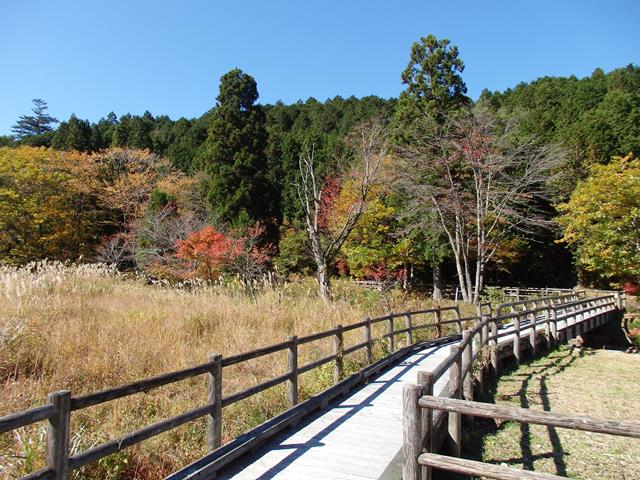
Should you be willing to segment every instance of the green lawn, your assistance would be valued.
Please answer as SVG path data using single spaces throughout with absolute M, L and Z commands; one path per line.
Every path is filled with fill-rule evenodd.
M 492 388 L 485 401 L 540 410 L 588 415 L 611 420 L 640 420 L 640 356 L 609 350 L 586 350 L 578 354 L 565 347 L 505 373 Z M 474 434 L 466 427 L 467 437 L 463 441 L 464 457 L 580 479 L 640 479 L 640 440 L 550 427 L 503 422 L 497 425 L 492 421 L 477 419 Z

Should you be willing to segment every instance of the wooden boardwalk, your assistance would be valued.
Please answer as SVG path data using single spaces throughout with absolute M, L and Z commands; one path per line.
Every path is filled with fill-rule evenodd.
M 355 480 L 387 478 L 400 478 L 402 465 L 402 391 L 404 383 L 415 382 L 417 371 L 432 369 L 450 354 L 451 344 L 426 349 L 412 355 L 386 371 L 374 380 L 339 400 L 332 402 L 329 406 L 293 428 L 278 435 L 257 451 L 218 473 L 217 479 L 334 479 Z M 445 391 L 447 382 L 446 375 L 436 384 L 436 394 Z
M 167 431 L 203 417 L 207 418 L 206 436 L 209 453 L 166 478 L 172 480 L 304 478 L 317 479 L 396 479 L 420 469 L 417 462 L 423 442 L 418 440 L 417 427 L 430 430 L 435 452 L 446 434 L 456 450 L 460 443 L 460 414 L 433 414 L 432 427 L 428 420 L 415 422 L 419 395 L 472 399 L 473 376 L 486 369 L 473 370 L 480 351 L 488 353 L 492 372 L 499 373 L 499 359 L 511 356 L 520 359 L 522 350 L 555 345 L 616 318 L 623 306 L 623 299 L 617 292 L 596 292 L 589 298 L 584 291 L 500 304 L 494 309 L 487 303 L 478 305 L 478 316 L 462 318 L 458 305 L 388 314 L 302 337 L 290 336 L 286 341 L 230 356 L 212 354 L 205 363 L 91 393 L 74 396 L 67 390 L 49 393 L 45 404 L 0 417 L 0 434 L 46 420 L 46 466 L 21 478 L 66 480 L 70 472 Z M 69 443 L 72 414 L 80 410 L 199 376 L 206 376 L 207 396 L 205 404 L 79 452 L 72 452 Z M 282 383 L 286 385 L 288 409 L 222 446 L 223 409 Z M 286 372 L 228 395 L 223 394 L 223 369 L 278 352 L 286 353 Z M 298 376 L 327 364 L 333 364 L 334 385 L 303 401 L 298 400 Z M 334 353 L 301 365 L 297 362 L 299 346 L 330 339 Z M 344 357 L 359 351 L 365 354 L 366 367 L 349 375 L 344 370 Z M 372 357 L 374 342 L 385 342 L 389 353 L 375 362 Z M 438 338 L 425 342 L 415 340 L 414 333 L 425 329 L 435 333 Z M 362 343 L 344 345 L 344 332 L 354 339 L 361 335 Z M 461 334 L 442 336 L 444 326 L 455 329 Z M 397 349 L 396 339 L 407 345 Z M 420 384 L 415 385 L 421 371 Z
M 448 357 L 455 342 L 443 345 L 427 348 L 413 354 L 383 373 L 374 380 L 344 397 L 329 404 L 327 408 L 311 416 L 293 428 L 278 435 L 256 451 L 218 472 L 217 479 L 257 480 L 278 479 L 285 480 L 310 479 L 362 480 L 367 479 L 400 479 L 402 474 L 402 447 L 403 437 L 402 414 L 402 392 L 404 383 L 415 383 L 418 371 L 432 371 Z M 448 370 L 434 385 L 434 395 L 448 396 Z M 514 335 L 506 335 L 499 340 L 503 348 L 513 343 Z M 513 325 L 506 325 L 499 330 L 505 333 L 513 329 Z M 559 328 L 565 329 L 565 322 L 559 322 Z M 545 328 L 541 324 L 536 330 L 541 331 Z

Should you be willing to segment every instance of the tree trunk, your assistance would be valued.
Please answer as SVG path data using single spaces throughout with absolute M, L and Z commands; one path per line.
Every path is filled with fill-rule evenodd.
M 323 262 L 317 262 L 317 278 L 320 296 L 326 301 L 329 302 L 331 299 L 331 293 L 330 280 L 329 278 L 326 264 Z
M 433 291 L 432 296 L 433 300 L 438 301 L 442 299 L 442 273 L 441 269 L 442 265 L 440 261 L 434 261 L 432 264 Z

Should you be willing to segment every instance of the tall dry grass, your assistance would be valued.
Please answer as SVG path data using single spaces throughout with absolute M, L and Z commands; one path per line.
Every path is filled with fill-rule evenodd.
M 0 347 L 1 415 L 44 403 L 47 393 L 65 388 L 76 394 L 91 392 L 204 362 L 211 352 L 229 355 L 282 341 L 290 334 L 304 335 L 359 321 L 362 317 L 426 306 L 426 302 L 397 293 L 383 294 L 361 289 L 348 281 L 335 283 L 336 301 L 327 304 L 317 297 L 312 278 L 276 287 L 265 285 L 253 299 L 240 284 L 193 285 L 180 288 L 149 284 L 143 279 L 124 276 L 103 265 L 66 265 L 41 261 L 22 268 L 0 266 Z M 72 454 L 133 430 L 203 404 L 206 397 L 204 378 L 199 377 L 76 412 L 72 416 Z M 161 478 L 205 453 L 204 420 L 183 426 L 74 473 L 74 478 Z M 23 474 L 43 466 L 44 424 L 38 424 L 0 436 L 0 478 Z M 275 388 L 224 410 L 224 433 L 226 441 L 286 408 L 283 388 Z M 286 371 L 284 354 L 275 354 L 224 370 L 224 389 L 227 394 Z M 331 366 L 304 375 L 301 385 L 303 397 L 331 384 Z M 330 354 L 330 342 L 318 342 L 302 350 L 303 361 Z M 349 345 L 360 339 L 346 338 Z

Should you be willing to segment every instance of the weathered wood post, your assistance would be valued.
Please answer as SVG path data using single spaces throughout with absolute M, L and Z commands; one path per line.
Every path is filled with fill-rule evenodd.
M 46 428 L 46 458 L 47 466 L 54 471 L 52 479 L 59 480 L 66 480 L 68 477 L 68 464 L 70 425 L 71 410 L 70 406 L 71 402 L 71 394 L 69 390 L 64 390 L 48 394 L 48 403 L 53 404 L 55 411 L 54 415 L 48 420 Z
M 368 365 L 373 364 L 373 350 L 371 328 L 371 319 L 367 317 L 365 320 L 364 331 L 364 341 L 366 344 L 366 360 Z
M 537 312 L 535 306 L 532 315 L 531 315 L 529 340 L 531 349 L 531 353 L 532 357 L 535 357 L 537 352 Z
M 461 381 L 462 359 L 462 352 L 458 345 L 453 347 L 456 352 L 455 360 L 450 368 L 449 375 L 449 395 L 451 398 L 458 399 L 461 397 Z M 448 412 L 448 430 L 451 442 L 451 456 L 460 457 L 461 453 L 461 413 Z
M 550 351 L 553 345 L 551 335 L 550 313 L 550 309 L 547 303 L 545 301 L 544 312 L 544 323 L 546 343 L 546 349 Z
M 420 387 L 417 385 L 404 384 L 403 389 L 403 471 L 402 476 L 403 480 L 420 480 L 421 469 L 418 462 L 418 458 L 422 450 L 420 408 L 418 404 L 418 400 L 420 395 Z
M 472 341 L 469 330 L 464 330 L 462 333 L 462 340 L 461 344 L 465 345 L 462 351 L 461 367 L 463 372 L 467 372 L 462 379 L 463 391 L 464 398 L 468 400 L 473 400 L 473 389 L 472 366 Z
M 457 334 L 462 332 L 462 328 L 461 315 L 459 305 L 455 305 L 454 311 L 456 316 L 456 330 Z
M 287 366 L 290 373 L 290 378 L 288 381 L 288 408 L 293 408 L 298 402 L 298 336 L 290 336 L 286 339 L 290 344 L 287 354 Z
M 406 342 L 407 346 L 412 345 L 413 343 L 413 332 L 412 319 L 411 314 L 407 314 L 406 317 L 406 323 L 405 323 L 407 331 L 406 334 Z
M 336 333 L 334 337 L 334 354 L 336 357 L 335 359 L 333 376 L 334 384 L 340 382 L 343 377 L 343 354 L 344 348 L 343 333 L 343 329 L 342 325 L 337 325 L 336 329 Z
M 442 318 L 441 307 L 439 304 L 434 311 L 435 315 L 436 325 L 436 333 L 437 337 L 435 338 L 440 338 L 442 335 L 442 328 L 441 324 Z
M 498 333 L 498 318 L 492 318 L 490 324 L 491 328 L 490 353 L 490 357 L 493 376 L 497 377 L 499 372 L 499 368 L 498 348 L 499 344 Z
M 432 438 L 433 432 L 433 413 L 432 409 L 421 408 L 421 429 L 422 447 L 426 452 L 431 452 L 433 442 Z M 420 396 L 433 395 L 433 376 L 431 372 L 423 371 L 419 371 L 417 375 L 417 381 L 420 388 Z M 432 475 L 432 471 L 430 467 L 422 467 L 421 472 L 422 476 L 422 480 L 431 480 Z
M 393 353 L 395 350 L 395 345 L 394 322 L 394 317 L 393 312 L 390 312 L 388 318 L 388 348 L 390 353 Z
M 514 324 L 513 352 L 513 354 L 516 360 L 516 364 L 520 365 L 520 316 L 518 313 L 514 318 L 513 324 Z
M 211 364 L 211 368 L 207 374 L 207 403 L 211 406 L 211 410 L 207 417 L 207 444 L 209 453 L 221 446 L 222 432 L 222 355 L 216 353 L 209 355 L 208 359 Z

